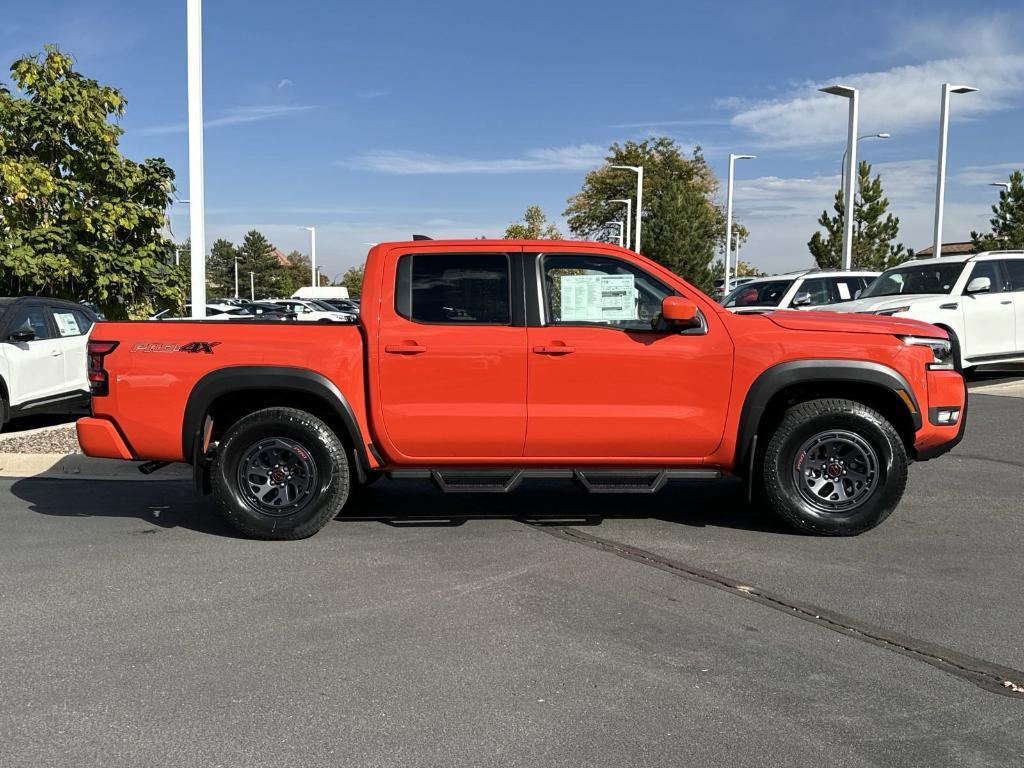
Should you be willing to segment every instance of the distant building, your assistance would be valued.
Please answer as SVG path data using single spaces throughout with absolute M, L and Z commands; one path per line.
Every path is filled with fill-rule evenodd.
M 966 242 L 958 242 L 942 243 L 941 255 L 968 255 L 977 253 L 979 251 L 971 240 Z M 915 251 L 914 255 L 918 258 L 929 258 L 934 255 L 934 246 L 929 246 Z
M 279 265 L 283 267 L 290 265 L 290 262 L 286 254 L 278 249 L 273 249 L 272 254 L 276 259 Z

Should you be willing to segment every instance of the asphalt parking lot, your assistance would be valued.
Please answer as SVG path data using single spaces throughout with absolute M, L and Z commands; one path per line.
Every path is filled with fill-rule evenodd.
M 997 689 L 1024 667 L 1024 532 L 1021 430 L 1024 425 L 1024 383 L 983 376 L 972 384 L 967 438 L 950 456 L 913 467 L 907 495 L 899 511 L 878 529 L 853 539 L 820 539 L 791 534 L 745 503 L 738 484 L 676 486 L 655 497 L 588 496 L 566 485 L 534 484 L 511 496 L 443 496 L 426 486 L 377 485 L 368 503 L 304 542 L 266 543 L 238 539 L 217 518 L 209 500 L 195 500 L 185 482 L 130 483 L 0 479 L 0 765 L 153 766 L 640 766 L 695 765 L 1005 766 L 1024 764 L 1024 700 Z

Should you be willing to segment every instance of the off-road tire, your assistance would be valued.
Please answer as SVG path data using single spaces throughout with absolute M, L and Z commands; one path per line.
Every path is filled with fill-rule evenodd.
M 766 447 L 763 457 L 760 487 L 764 499 L 773 512 L 788 525 L 802 532 L 826 536 L 847 536 L 859 534 L 876 526 L 892 513 L 902 497 L 906 485 L 909 460 L 903 441 L 891 423 L 878 412 L 860 403 L 843 399 L 819 399 L 796 404 L 786 411 Z M 795 473 L 808 459 L 799 455 L 808 441 L 832 430 L 859 438 L 874 452 L 876 460 L 875 479 L 870 491 L 856 507 L 845 511 L 824 511 L 808 500 L 798 486 Z
M 335 517 L 347 501 L 350 488 L 350 473 L 345 447 L 331 428 L 320 419 L 306 412 L 292 408 L 267 408 L 245 416 L 229 428 L 221 441 L 211 468 L 211 481 L 213 493 L 226 520 L 245 535 L 259 539 L 290 540 L 306 538 L 314 534 Z M 295 447 L 303 466 L 312 468 L 307 476 L 316 480 L 310 483 L 303 496 L 304 503 L 292 512 L 269 513 L 261 510 L 251 492 L 243 489 L 238 467 L 260 446 L 276 440 Z

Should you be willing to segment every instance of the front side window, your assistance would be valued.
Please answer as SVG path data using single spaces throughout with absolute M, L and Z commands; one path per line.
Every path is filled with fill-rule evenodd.
M 510 270 L 508 257 L 501 253 L 482 253 L 478 254 L 408 254 L 401 257 L 398 264 L 396 292 L 396 310 L 399 315 L 413 321 L 430 324 L 475 325 L 511 325 Z
M 12 321 L 8 331 L 9 334 L 25 331 L 34 331 L 36 341 L 52 338 L 47 317 L 47 312 L 41 305 L 20 309 Z
M 810 305 L 822 305 L 832 303 L 834 300 L 830 291 L 830 286 L 828 281 L 823 278 L 806 279 L 798 289 L 798 294 L 803 293 L 807 293 L 810 298 Z
M 1004 291 L 1004 283 L 999 266 L 999 262 L 993 261 L 980 261 L 975 263 L 972 271 L 968 280 L 968 285 L 977 278 L 984 277 L 989 278 L 991 289 L 987 292 L 995 293 Z
M 723 302 L 724 307 L 777 307 L 793 282 L 792 280 L 779 280 L 777 281 L 752 282 L 735 288 Z
M 632 331 L 651 331 L 660 315 L 663 298 L 674 293 L 669 287 L 629 263 L 608 257 L 580 255 L 551 255 L 543 257 L 542 266 L 548 324 L 599 324 Z
M 854 300 L 859 290 L 860 291 L 865 287 L 865 278 L 861 277 L 843 277 L 830 279 L 831 293 L 830 302 L 835 303 Z
M 870 298 L 897 295 L 924 294 L 949 295 L 966 265 L 962 263 L 936 264 L 893 268 L 884 272 L 864 290 L 860 298 Z

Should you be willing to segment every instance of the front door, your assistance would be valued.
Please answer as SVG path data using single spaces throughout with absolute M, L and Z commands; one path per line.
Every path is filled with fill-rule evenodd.
M 32 331 L 35 337 L 30 341 L 6 341 L 11 380 L 8 384 L 11 406 L 29 405 L 65 391 L 65 376 L 63 356 L 59 341 L 54 336 L 47 308 L 42 305 L 18 306 L 6 329 L 8 335 L 21 331 Z
M 1007 274 L 1014 304 L 1015 316 L 1015 336 L 1017 352 L 1024 353 L 1024 258 L 1016 258 L 1003 261 L 1003 267 Z
M 382 301 L 377 349 L 381 417 L 389 448 L 403 457 L 455 463 L 466 459 L 521 459 L 526 431 L 526 329 L 521 317 L 522 297 L 513 302 L 513 264 L 518 275 L 518 253 L 492 252 L 440 253 L 418 250 L 397 256 L 395 287 L 393 301 Z
M 661 459 L 699 459 L 712 453 L 722 440 L 730 392 L 733 345 L 716 316 L 702 317 L 701 327 L 683 331 L 661 327 L 658 322 L 663 298 L 675 292 L 663 282 L 623 259 L 598 255 L 553 254 L 536 257 L 543 309 L 540 327 L 529 328 L 529 390 L 526 456 L 535 458 L 624 460 Z
M 989 277 L 990 290 L 968 294 L 966 290 L 962 298 L 965 330 L 964 355 L 970 362 L 986 356 L 1009 356 L 1014 354 L 1017 348 L 1016 337 L 1016 318 L 1014 308 L 1013 293 L 1009 290 L 999 262 L 991 260 L 974 262 L 972 271 L 967 280 L 967 285 L 978 278 Z

